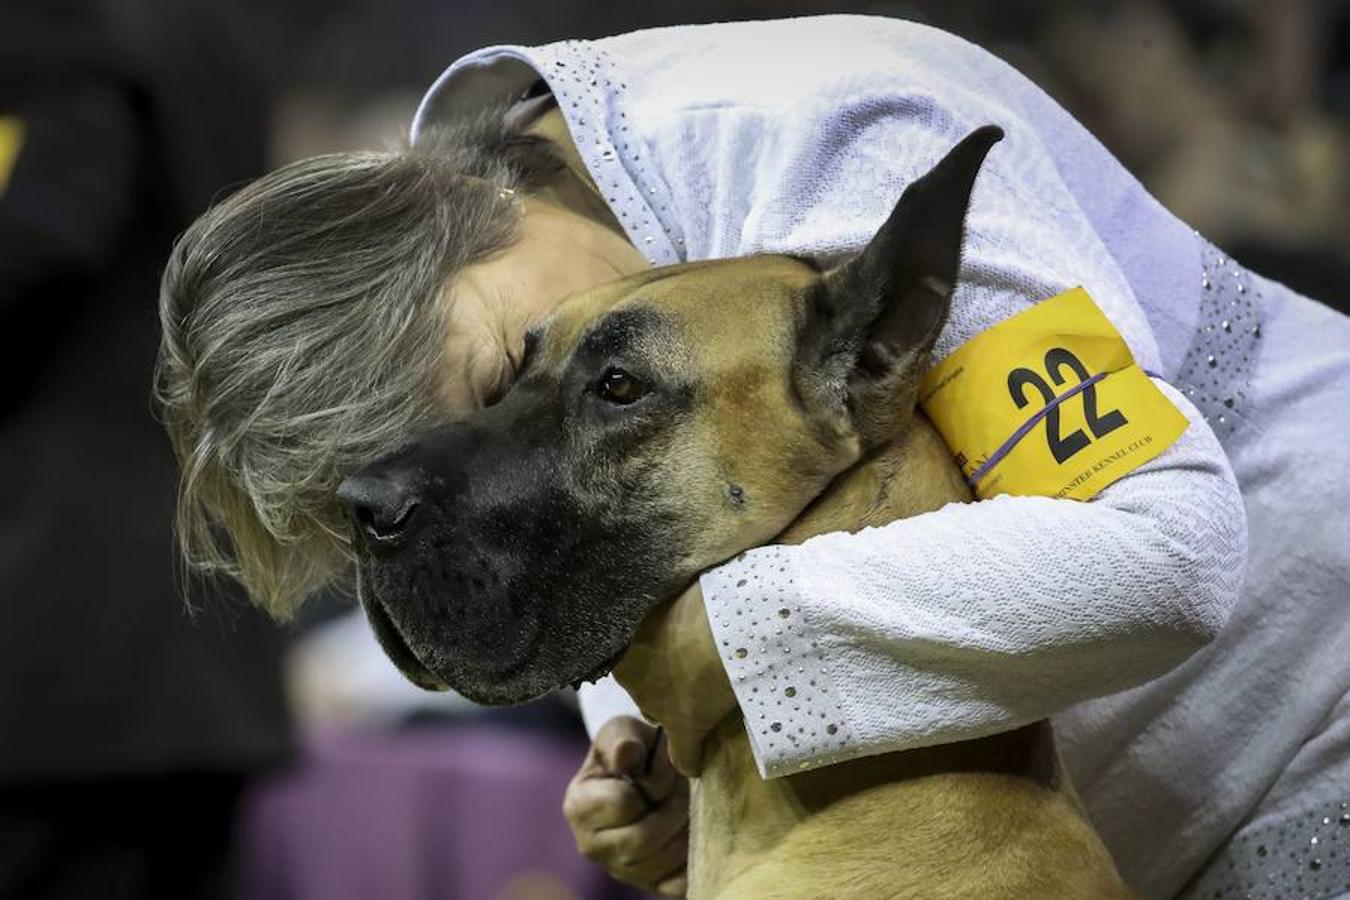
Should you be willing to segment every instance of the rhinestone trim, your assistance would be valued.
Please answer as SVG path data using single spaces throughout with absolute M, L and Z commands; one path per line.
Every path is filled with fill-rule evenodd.
M 629 134 L 624 100 L 627 86 L 616 71 L 608 53 L 588 40 L 572 40 L 535 49 L 530 62 L 547 83 L 556 99 L 581 158 L 634 247 L 646 255 L 651 265 L 667 265 L 684 261 L 683 234 L 674 217 L 667 186 L 655 171 L 643 162 L 640 144 Z
M 786 591 L 793 582 L 790 558 L 782 547 L 771 545 L 744 552 L 731 563 L 712 569 L 702 577 L 711 626 L 723 661 L 738 698 L 748 732 L 770 777 L 841 761 L 857 755 L 856 743 L 835 691 L 829 665 L 829 649 Z
M 1240 831 L 1209 863 L 1204 871 L 1181 896 L 1186 900 L 1322 900 L 1350 895 L 1350 800 L 1336 800 L 1321 805 L 1308 812 L 1292 815 L 1259 827 Z
M 1235 263 L 1216 247 L 1198 236 L 1201 260 L 1199 314 L 1193 339 L 1177 371 L 1175 383 L 1202 413 L 1222 443 L 1229 442 L 1245 421 L 1244 411 L 1249 400 L 1253 373 L 1257 361 L 1265 315 L 1263 281 Z

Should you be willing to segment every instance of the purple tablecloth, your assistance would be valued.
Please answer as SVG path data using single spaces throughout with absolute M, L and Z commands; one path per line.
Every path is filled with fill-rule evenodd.
M 579 856 L 560 810 L 562 795 L 586 748 L 579 740 L 528 729 L 468 722 L 406 729 L 390 734 L 329 734 L 313 741 L 304 759 L 292 769 L 258 785 L 245 802 L 242 818 L 243 889 L 245 900 L 632 900 L 646 896 L 626 889 Z

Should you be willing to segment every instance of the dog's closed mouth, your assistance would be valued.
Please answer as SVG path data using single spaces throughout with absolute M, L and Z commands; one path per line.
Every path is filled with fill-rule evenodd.
M 362 605 L 379 643 L 387 656 L 408 679 L 418 686 L 430 691 L 447 691 L 448 686 L 423 665 L 418 659 L 378 600 L 363 600 Z

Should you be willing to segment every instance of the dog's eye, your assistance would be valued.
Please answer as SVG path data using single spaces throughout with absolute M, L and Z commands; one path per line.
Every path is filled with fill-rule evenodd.
M 598 396 L 609 402 L 621 405 L 631 404 L 649 393 L 649 387 L 638 378 L 617 367 L 611 367 L 602 376 L 595 387 Z

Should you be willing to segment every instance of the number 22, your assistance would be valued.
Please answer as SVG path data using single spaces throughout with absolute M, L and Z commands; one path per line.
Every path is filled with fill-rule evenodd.
M 1090 444 L 1090 439 L 1079 428 L 1061 438 L 1059 409 L 1053 389 L 1039 373 L 1029 368 L 1019 367 L 1008 374 L 1008 389 L 1019 410 L 1030 402 L 1024 390 L 1029 385 L 1036 388 L 1049 408 L 1046 414 L 1046 433 L 1050 451 L 1056 462 L 1061 464 Z M 1099 439 L 1127 423 L 1126 417 L 1117 409 L 1098 417 L 1095 385 L 1089 385 L 1080 391 L 1087 425 L 1094 438 Z M 1061 370 L 1066 367 L 1076 375 L 1080 384 L 1091 377 L 1082 362 L 1067 349 L 1057 347 L 1048 350 L 1044 358 L 1044 367 L 1056 385 L 1064 385 L 1066 378 Z

